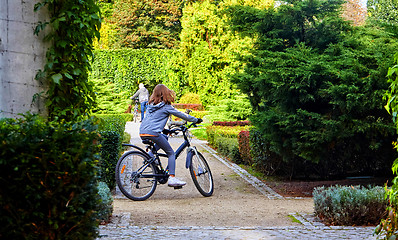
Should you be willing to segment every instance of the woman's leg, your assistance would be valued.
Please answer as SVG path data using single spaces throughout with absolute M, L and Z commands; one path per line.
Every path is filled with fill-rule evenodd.
M 165 135 L 161 134 L 159 136 L 155 137 L 144 137 L 151 140 L 156 144 L 155 146 L 158 151 L 159 147 L 161 149 L 167 154 L 168 158 L 168 165 L 169 175 L 175 175 L 175 169 L 176 165 L 175 160 L 175 153 L 174 151 L 167 140 L 167 138 Z

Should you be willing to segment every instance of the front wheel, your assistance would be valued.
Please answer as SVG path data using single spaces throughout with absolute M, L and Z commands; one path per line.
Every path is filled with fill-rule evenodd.
M 198 190 L 203 196 L 208 197 L 212 195 L 214 190 L 214 184 L 212 175 L 209 166 L 207 162 L 201 153 L 197 152 L 193 152 L 187 156 L 191 158 L 190 161 L 191 163 L 189 167 L 190 173 L 191 176 L 195 185 Z
M 124 154 L 119 160 L 116 167 L 115 174 L 117 184 L 121 192 L 127 197 L 132 200 L 137 201 L 142 201 L 147 199 L 153 194 L 155 190 L 157 185 L 156 172 L 155 167 L 151 164 L 147 165 L 148 158 L 141 153 L 136 151 L 131 151 Z

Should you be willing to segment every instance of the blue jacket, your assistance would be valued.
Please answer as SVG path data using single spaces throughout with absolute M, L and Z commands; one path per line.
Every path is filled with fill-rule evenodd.
M 198 119 L 194 117 L 175 109 L 172 105 L 166 104 L 163 102 L 158 103 L 160 104 L 154 105 L 150 104 L 147 108 L 145 116 L 141 124 L 140 129 L 140 134 L 148 134 L 157 136 L 161 133 L 165 126 L 167 122 L 170 115 L 174 115 L 175 116 L 191 122 L 197 122 Z

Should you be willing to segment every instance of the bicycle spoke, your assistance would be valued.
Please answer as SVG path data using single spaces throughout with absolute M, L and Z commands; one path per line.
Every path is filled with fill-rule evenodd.
M 153 165 L 146 162 L 148 162 L 145 156 L 141 153 L 132 151 L 125 154 L 119 159 L 116 169 L 116 180 L 119 188 L 124 195 L 129 198 L 133 200 L 144 200 L 148 198 L 152 195 L 156 188 L 157 183 L 155 175 L 155 169 Z

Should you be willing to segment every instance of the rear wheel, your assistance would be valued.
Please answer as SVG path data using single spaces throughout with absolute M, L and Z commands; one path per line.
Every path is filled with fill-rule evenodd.
M 207 162 L 201 153 L 197 152 L 197 153 L 194 152 L 188 156 L 191 157 L 191 163 L 189 168 L 191 176 L 195 185 L 198 190 L 203 196 L 208 197 L 212 195 L 214 190 L 214 185 L 212 175 L 209 166 Z
M 128 198 L 135 201 L 142 201 L 147 199 L 153 194 L 155 190 L 157 185 L 157 181 L 155 176 L 156 170 L 153 164 L 146 165 L 148 158 L 140 152 L 132 151 L 124 154 L 119 160 L 117 164 L 116 169 L 115 175 L 117 184 L 121 192 Z

